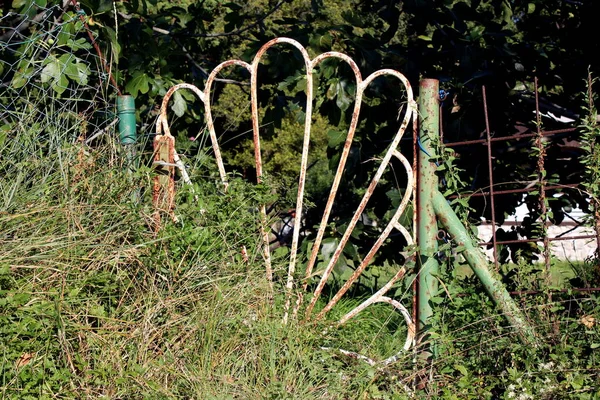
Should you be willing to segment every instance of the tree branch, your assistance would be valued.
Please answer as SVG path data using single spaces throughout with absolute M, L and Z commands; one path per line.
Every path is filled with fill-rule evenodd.
M 10 41 L 15 35 L 19 34 L 25 30 L 29 28 L 32 23 L 38 23 L 42 21 L 50 11 L 51 14 L 52 10 L 51 9 L 47 9 L 39 13 L 29 20 L 25 18 L 18 21 L 17 26 L 13 28 L 9 28 L 9 31 L 1 35 L 0 36 L 0 42 L 4 42 L 6 43 Z
M 209 74 L 207 70 L 194 60 L 194 59 L 187 49 L 181 42 L 181 41 L 171 34 L 171 32 L 167 30 L 153 26 L 151 29 L 155 32 L 165 35 L 172 36 L 174 41 L 180 46 L 185 56 L 201 73 L 204 78 L 208 78 Z M 241 86 L 246 86 L 250 83 L 237 81 L 236 80 L 216 78 L 214 81 L 217 82 L 229 84 L 235 84 Z M 120 16 L 128 21 L 133 18 L 133 16 L 120 12 L 119 13 Z
M 234 31 L 228 32 L 217 33 L 199 34 L 191 34 L 186 36 L 193 37 L 205 37 L 209 38 L 216 37 L 225 37 L 239 35 L 244 32 L 247 31 L 260 24 L 267 18 L 280 8 L 285 2 L 290 2 L 293 0 L 282 0 L 274 6 L 270 11 L 265 14 L 255 22 L 243 28 L 238 29 Z
M 181 47 L 187 59 L 201 72 L 205 79 L 208 79 L 209 74 L 201 65 L 196 62 L 183 44 L 176 38 L 174 38 L 175 42 Z M 229 84 L 234 84 L 242 86 L 246 86 L 250 83 L 227 79 L 217 78 L 213 81 Z

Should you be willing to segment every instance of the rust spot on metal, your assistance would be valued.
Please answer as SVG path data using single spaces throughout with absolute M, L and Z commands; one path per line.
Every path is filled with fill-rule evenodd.
M 175 195 L 174 178 L 174 138 L 169 135 L 157 135 L 154 140 L 154 163 L 157 167 L 156 169 L 157 173 L 154 178 L 153 191 L 153 204 L 155 211 L 154 218 L 154 229 L 156 233 L 162 225 L 162 215 L 166 214 L 173 218 L 174 199 Z

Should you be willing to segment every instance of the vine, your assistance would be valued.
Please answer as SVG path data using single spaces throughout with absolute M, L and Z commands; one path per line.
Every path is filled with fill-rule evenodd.
M 594 105 L 596 97 L 593 91 L 593 86 L 597 80 L 589 71 L 587 82 L 587 90 L 585 94 L 586 105 L 583 107 L 587 113 L 587 117 L 583 119 L 581 127 L 583 132 L 581 146 L 585 153 L 581 160 L 585 170 L 585 178 L 582 184 L 590 198 L 591 212 L 586 221 L 588 225 L 593 225 L 597 234 L 600 233 L 600 132 L 600 127 L 598 124 L 598 112 Z M 597 248 L 596 255 L 596 264 L 600 257 Z

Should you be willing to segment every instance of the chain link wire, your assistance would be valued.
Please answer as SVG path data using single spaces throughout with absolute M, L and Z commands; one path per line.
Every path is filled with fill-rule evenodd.
M 114 132 L 117 117 L 115 107 L 117 89 L 109 82 L 109 72 L 104 70 L 102 61 L 91 44 L 85 25 L 80 18 L 83 11 L 77 10 L 70 4 L 41 7 L 32 1 L 28 7 L 19 13 L 10 12 L 0 17 L 0 150 L 4 156 L 16 156 L 20 151 L 32 156 L 49 144 L 84 142 L 89 144 L 94 140 L 99 140 L 104 134 Z

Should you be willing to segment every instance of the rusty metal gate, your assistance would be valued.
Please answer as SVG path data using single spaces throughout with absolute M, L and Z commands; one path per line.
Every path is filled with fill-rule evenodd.
M 377 77 L 385 75 L 397 78 L 399 90 L 404 91 L 407 101 L 403 116 L 396 133 L 381 160 L 379 166 L 324 271 L 320 272 L 321 277 L 305 310 L 304 321 L 322 319 L 336 304 L 365 270 L 373 257 L 393 230 L 400 233 L 410 246 L 415 242 L 415 226 L 408 228 L 399 223 L 400 218 L 414 200 L 416 183 L 414 165 L 415 161 L 410 162 L 397 149 L 410 123 L 414 124 L 416 133 L 417 106 L 413 98 L 413 91 L 406 77 L 398 71 L 387 69 L 379 70 L 364 78 L 355 62 L 345 54 L 330 51 L 311 59 L 306 49 L 296 41 L 288 38 L 276 38 L 262 46 L 251 63 L 238 60 L 229 60 L 218 65 L 210 74 L 203 89 L 184 83 L 173 86 L 164 97 L 156 125 L 155 152 L 155 163 L 163 172 L 156 178 L 153 198 L 157 210 L 156 223 L 160 226 L 160 213 L 171 212 L 174 206 L 174 176 L 176 168 L 180 170 L 184 181 L 190 183 L 187 173 L 174 148 L 174 138 L 169 128 L 166 108 L 175 91 L 186 89 L 193 91 L 204 104 L 205 119 L 222 184 L 227 189 L 228 181 L 212 117 L 211 106 L 211 92 L 217 76 L 224 69 L 235 66 L 247 70 L 250 74 L 252 129 L 255 153 L 256 179 L 260 183 L 264 177 L 260 141 L 257 70 L 264 54 L 272 46 L 284 44 L 291 45 L 301 53 L 306 71 L 306 96 L 304 134 L 295 210 L 295 215 L 300 216 L 303 212 L 305 196 L 304 191 L 307 170 L 313 108 L 313 71 L 323 60 L 334 58 L 345 62 L 352 70 L 356 83 L 356 92 L 353 113 L 333 182 L 308 260 L 304 277 L 299 277 L 297 272 L 299 237 L 301 218 L 295 218 L 289 263 L 285 285 L 285 303 L 283 313 L 283 323 L 287 323 L 289 319 L 296 319 L 304 301 L 303 294 L 306 290 L 316 262 L 335 201 L 358 123 L 364 91 Z M 360 218 L 382 175 L 389 168 L 391 159 L 397 159 L 404 167 L 408 184 L 399 206 L 375 243 L 351 276 L 318 314 L 314 312 L 315 306 L 331 273 Z M 408 350 L 415 342 L 415 324 L 408 310 L 399 302 L 386 295 L 390 288 L 406 274 L 406 267 L 401 267 L 383 287 L 362 303 L 339 320 L 337 324 L 343 324 L 374 303 L 388 303 L 402 314 L 408 327 L 404 350 Z M 267 224 L 266 204 L 260 204 L 262 247 L 267 279 L 273 294 L 273 271 L 269 246 L 269 233 L 266 228 Z M 343 352 L 372 364 L 386 365 L 396 360 L 397 354 L 378 362 L 351 352 Z
M 386 295 L 393 285 L 405 276 L 407 269 L 402 265 L 382 288 L 339 320 L 338 325 L 343 324 L 374 303 L 388 303 L 402 314 L 407 325 L 407 337 L 403 348 L 404 352 L 417 342 L 426 340 L 433 313 L 431 298 L 438 292 L 437 225 L 443 226 L 461 250 L 462 254 L 491 298 L 524 343 L 537 347 L 539 340 L 534 329 L 494 272 L 490 269 L 485 256 L 439 190 L 435 152 L 431 145 L 440 140 L 440 93 L 438 80 L 424 79 L 419 84 L 419 107 L 415 102 L 412 89 L 406 77 L 398 71 L 387 69 L 377 71 L 364 78 L 355 62 L 345 54 L 330 51 L 311 59 L 306 49 L 293 39 L 277 38 L 262 46 L 251 63 L 238 60 L 229 60 L 218 65 L 210 74 L 203 90 L 189 84 L 180 84 L 171 88 L 164 97 L 156 127 L 157 134 L 154 141 L 154 163 L 162 172 L 155 177 L 153 196 L 156 211 L 155 222 L 158 230 L 162 214 L 172 214 L 174 203 L 174 176 L 176 167 L 180 170 L 184 182 L 191 183 L 186 171 L 174 148 L 175 140 L 170 131 L 167 116 L 167 104 L 177 90 L 188 89 L 194 92 L 203 103 L 206 123 L 222 184 L 226 190 L 228 181 L 211 113 L 211 92 L 217 76 L 223 69 L 234 66 L 247 70 L 250 75 L 250 94 L 256 179 L 259 184 L 264 178 L 260 138 L 257 73 L 261 59 L 268 49 L 275 45 L 284 44 L 293 46 L 302 56 L 306 73 L 304 132 L 295 209 L 295 215 L 289 262 L 285 282 L 285 302 L 283 312 L 283 323 L 297 319 L 301 307 L 305 308 L 303 321 L 318 321 L 331 311 L 363 273 L 392 231 L 396 231 L 405 239 L 404 251 L 417 244 L 418 254 L 407 254 L 412 258 L 416 255 L 418 263 L 416 295 L 413 301 L 413 318 L 401 303 Z M 351 119 L 326 205 L 319 223 L 314 243 L 310 249 L 304 277 L 298 276 L 298 256 L 301 222 L 305 199 L 305 189 L 313 110 L 313 71 L 320 63 L 329 58 L 341 60 L 351 68 L 356 85 L 355 101 Z M 405 95 L 406 102 L 397 130 L 383 156 L 378 159 L 379 165 L 332 255 L 323 271 L 313 272 L 335 201 L 358 123 L 365 90 L 379 76 L 390 76 L 397 79 L 399 88 Z M 406 188 L 392 217 L 354 271 L 320 311 L 314 312 L 315 307 L 331 274 L 385 171 L 391 168 L 391 160 L 397 160 L 403 167 L 406 174 Z M 271 299 L 274 293 L 273 276 L 267 226 L 266 204 L 260 204 L 262 250 Z M 411 120 L 413 124 L 413 159 L 412 164 L 398 149 Z M 343 350 L 342 352 L 365 361 L 372 365 L 386 365 L 397 360 L 400 352 L 382 361 L 375 361 L 359 354 Z M 303 304 L 309 281 L 314 274 L 321 276 L 307 305 Z M 412 214 L 412 226 L 410 230 L 399 222 L 405 212 Z

